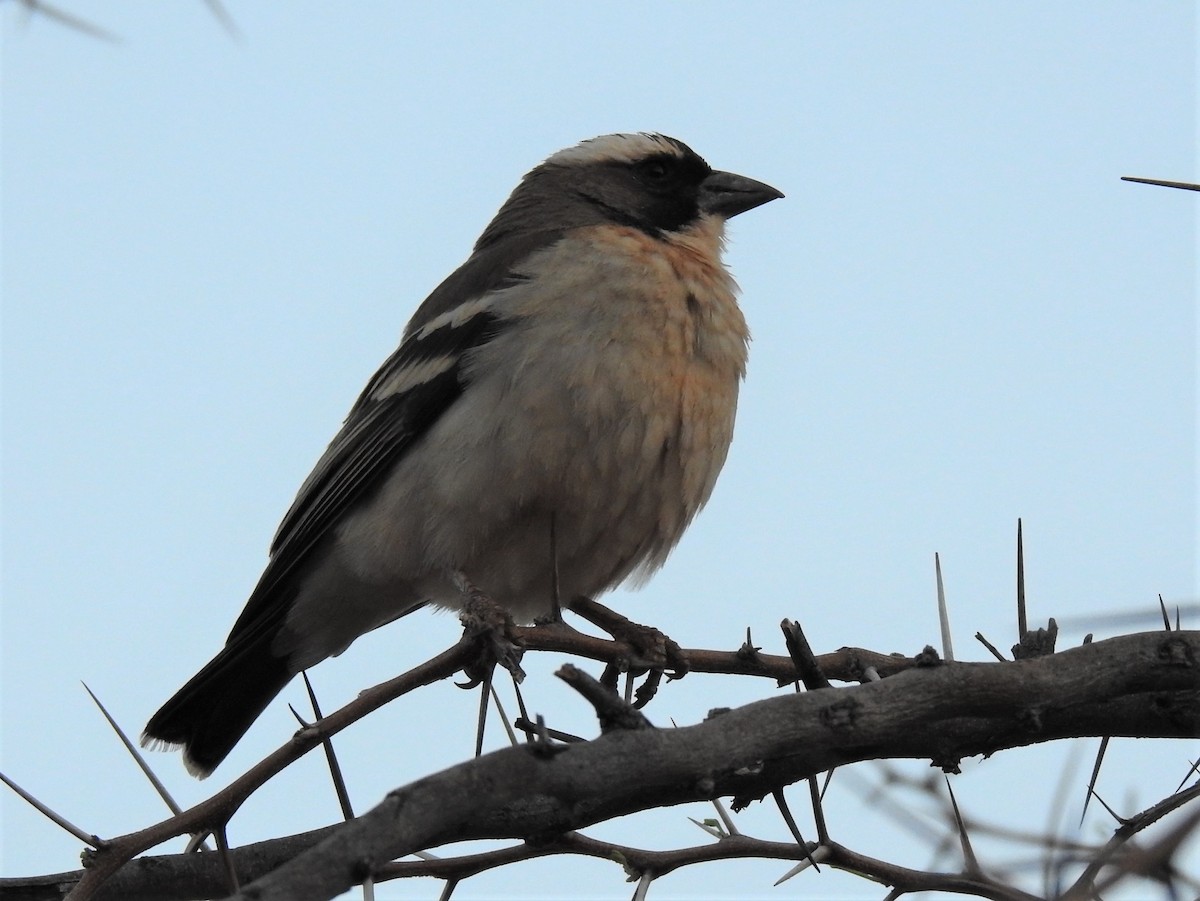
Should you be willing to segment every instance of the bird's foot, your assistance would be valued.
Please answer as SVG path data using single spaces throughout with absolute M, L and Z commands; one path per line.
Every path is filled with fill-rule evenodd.
M 623 672 L 638 675 L 644 672 L 648 673 L 646 680 L 636 690 L 634 707 L 643 708 L 655 695 L 664 675 L 670 680 L 682 678 L 690 670 L 690 663 L 679 645 L 657 628 L 636 623 L 589 598 L 578 596 L 568 604 L 568 608 L 607 633 L 616 641 L 628 645 L 631 655 L 609 663 L 600 681 L 615 691 L 619 675 Z
M 460 687 L 472 688 L 487 681 L 496 665 L 500 665 L 510 673 L 515 682 L 520 683 L 525 675 L 520 663 L 525 649 L 513 632 L 513 621 L 504 608 L 488 595 L 477 588 L 463 577 L 459 577 L 460 589 L 465 597 L 459 619 L 464 627 L 464 636 L 474 640 L 480 649 L 476 660 L 464 667 L 468 682 Z

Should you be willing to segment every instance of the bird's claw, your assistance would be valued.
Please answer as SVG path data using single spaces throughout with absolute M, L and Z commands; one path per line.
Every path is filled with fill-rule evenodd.
M 525 649 L 513 633 L 513 621 L 506 611 L 492 598 L 473 586 L 469 586 L 464 592 L 466 596 L 460 616 L 464 629 L 464 637 L 476 642 L 479 652 L 477 658 L 462 669 L 469 681 L 456 684 L 465 689 L 474 688 L 487 680 L 496 665 L 500 665 L 511 674 L 515 682 L 520 683 L 526 676 L 520 664 Z
M 635 694 L 635 707 L 642 708 L 656 695 L 664 674 L 669 682 L 682 678 L 690 669 L 688 658 L 678 643 L 657 628 L 636 623 L 588 598 L 580 597 L 571 602 L 571 609 L 606 632 L 616 641 L 630 647 L 631 654 L 607 665 L 600 681 L 615 691 L 620 673 L 649 674 Z

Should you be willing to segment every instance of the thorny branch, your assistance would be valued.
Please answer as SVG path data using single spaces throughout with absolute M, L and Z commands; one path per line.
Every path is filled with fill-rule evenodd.
M 413 690 L 471 667 L 479 658 L 478 635 L 471 629 L 457 644 L 418 667 L 363 692 L 347 705 L 294 734 L 289 741 L 212 797 L 174 817 L 134 833 L 98 843 L 74 897 L 85 897 L 136 855 L 180 835 L 205 833 L 227 823 L 245 800 L 271 778 L 331 736 L 389 702 Z M 529 650 L 557 651 L 638 669 L 648 663 L 639 659 L 637 650 L 622 642 L 591 636 L 560 623 L 530 627 L 508 626 L 512 639 Z M 789 657 L 749 652 L 744 649 L 728 652 L 709 650 L 685 651 L 694 671 L 767 677 L 783 684 L 797 677 Z M 914 664 L 911 658 L 849 648 L 819 658 L 828 673 L 842 680 L 855 680 L 867 666 L 873 666 L 882 675 L 894 674 Z
M 682 729 L 615 730 L 593 741 L 557 747 L 555 755 L 537 755 L 522 747 L 496 752 L 396 790 L 376 809 L 348 823 L 297 839 L 265 869 L 286 856 L 292 859 L 249 888 L 255 898 L 327 898 L 368 876 L 384 877 L 395 865 L 388 862 L 413 851 L 467 838 L 532 838 L 553 842 L 580 827 L 637 810 L 728 795 L 745 800 L 846 762 L 885 757 L 922 757 L 952 771 L 961 757 L 1059 738 L 1098 734 L 1179 737 L 1200 735 L 1200 632 L 1171 632 L 1126 636 L 1019 663 L 933 665 L 866 685 L 771 698 Z M 71 897 L 138 897 L 114 881 L 103 893 L 93 893 L 131 857 L 171 836 L 222 826 L 250 792 L 285 764 L 390 697 L 455 671 L 470 657 L 471 648 L 461 643 L 423 666 L 375 689 L 304 731 L 217 796 L 163 823 L 103 844 Z M 241 849 L 232 854 L 242 880 L 252 880 L 265 870 L 246 868 Z M 981 892 L 985 897 L 1016 897 L 998 890 Z M 823 671 L 837 671 L 821 657 Z M 698 656 L 687 652 L 696 671 Z M 898 659 L 876 654 L 881 663 Z M 212 896 L 211 887 L 193 897 Z

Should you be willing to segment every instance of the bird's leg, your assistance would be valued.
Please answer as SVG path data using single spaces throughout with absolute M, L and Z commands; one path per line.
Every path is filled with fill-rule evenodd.
M 518 683 L 525 677 L 520 662 L 524 649 L 512 633 L 513 622 L 507 611 L 492 598 L 472 584 L 463 573 L 457 572 L 452 576 L 456 586 L 463 596 L 463 602 L 460 619 L 464 627 L 464 634 L 478 642 L 480 652 L 477 660 L 463 669 L 470 681 L 464 687 L 470 688 L 485 682 L 496 665 L 502 665 Z
M 480 756 L 486 724 L 488 704 L 492 691 L 492 679 L 497 664 L 504 666 L 517 685 L 524 677 L 524 672 L 520 666 L 523 648 L 512 634 L 513 620 L 496 601 L 480 590 L 460 571 L 451 574 L 456 587 L 464 597 L 460 620 L 464 627 L 464 636 L 476 641 L 478 649 L 477 659 L 462 668 L 468 681 L 458 685 L 465 690 L 480 686 L 480 702 L 474 756 Z
M 535 618 L 535 625 L 559 625 L 563 624 L 561 609 L 560 580 L 556 525 L 556 513 L 551 510 L 549 525 L 549 562 L 550 584 L 549 613 L 544 617 Z
M 655 695 L 664 674 L 671 680 L 682 678 L 690 668 L 689 661 L 679 645 L 658 629 L 636 623 L 587 597 L 578 596 L 569 601 L 568 608 L 607 633 L 615 640 L 629 646 L 633 652 L 632 658 L 609 664 L 600 680 L 615 691 L 619 674 L 623 669 L 629 671 L 648 671 L 649 675 L 644 683 L 637 689 L 635 707 L 644 707 Z

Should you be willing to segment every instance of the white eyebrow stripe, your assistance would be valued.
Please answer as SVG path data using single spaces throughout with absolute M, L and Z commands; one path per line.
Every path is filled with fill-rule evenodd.
M 675 141 L 660 134 L 614 134 L 594 138 L 557 152 L 546 160 L 545 165 L 581 165 L 610 162 L 623 163 L 632 163 L 653 155 L 665 153 L 680 157 L 685 153 Z

